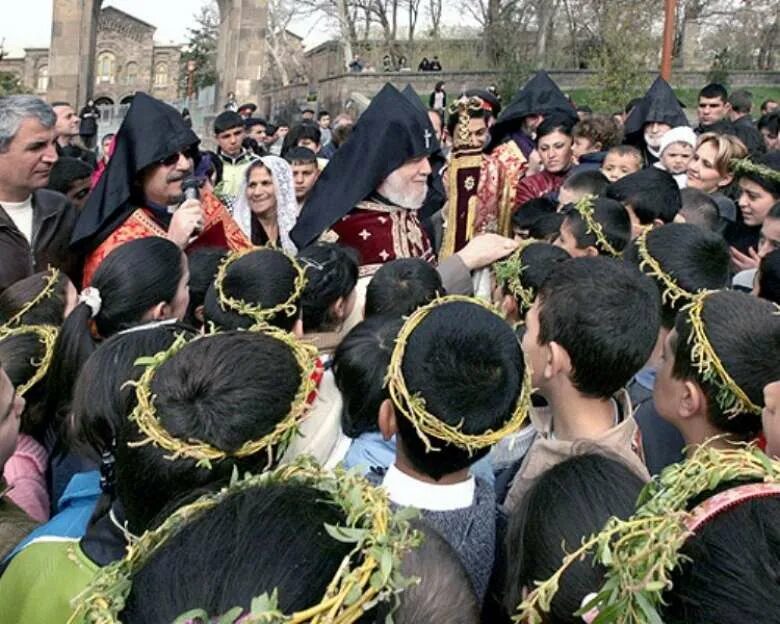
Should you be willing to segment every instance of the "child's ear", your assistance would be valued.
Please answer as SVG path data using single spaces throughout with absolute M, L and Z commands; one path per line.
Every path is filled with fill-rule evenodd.
M 197 305 L 193 313 L 195 318 L 202 324 L 205 323 L 205 319 L 204 312 L 205 307 L 202 303 L 201 305 Z
M 585 250 L 584 249 L 586 257 L 595 257 L 599 255 L 599 251 L 598 250 L 595 246 L 591 245 L 592 246 L 588 246 Z
M 597 142 L 593 144 L 593 147 L 594 151 L 599 152 L 603 151 L 603 146 L 601 142 Z
M 560 374 L 570 375 L 571 370 L 571 360 L 567 351 L 561 345 L 553 341 L 546 345 L 548 352 L 548 357 L 544 371 L 544 377 L 549 379 Z
M 380 406 L 378 418 L 378 424 L 380 432 L 385 440 L 390 440 L 398 431 L 395 411 L 391 399 L 385 399 Z
M 332 315 L 338 322 L 342 322 L 346 319 L 347 305 L 347 301 L 345 297 L 340 297 L 330 306 L 331 308 Z
M 297 338 L 301 339 L 304 335 L 304 328 L 302 318 L 299 317 L 296 321 L 292 328 L 291 333 Z
M 653 220 L 653 227 L 659 227 L 664 225 L 664 222 L 660 219 L 657 218 Z
M 518 315 L 518 308 L 517 303 L 514 297 L 510 295 L 504 295 L 501 301 L 501 308 L 504 313 L 505 317 L 509 318 L 516 319 Z
M 702 413 L 706 412 L 707 400 L 700 386 L 696 383 L 689 380 L 683 381 L 683 391 L 678 409 L 679 418 L 687 419 L 698 415 Z
M 169 317 L 169 313 L 171 309 L 168 303 L 164 302 L 160 302 L 153 307 L 149 309 L 149 310 L 144 317 L 144 320 L 149 321 L 153 321 L 164 320 Z

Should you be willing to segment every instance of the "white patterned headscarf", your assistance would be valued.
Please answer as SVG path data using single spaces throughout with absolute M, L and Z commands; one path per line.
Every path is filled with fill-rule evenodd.
M 298 251 L 289 235 L 297 220 L 299 209 L 295 195 L 292 170 L 289 164 L 281 157 L 268 155 L 259 159 L 271 173 L 275 188 L 277 222 L 279 230 L 279 238 L 283 250 L 294 255 Z M 248 174 L 253 165 L 249 166 L 243 178 L 233 211 L 233 217 L 245 235 L 251 239 L 251 228 L 252 214 L 246 194 Z

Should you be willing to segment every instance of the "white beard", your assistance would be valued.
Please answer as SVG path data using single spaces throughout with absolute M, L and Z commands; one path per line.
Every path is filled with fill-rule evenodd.
M 403 208 L 415 210 L 421 208 L 425 200 L 427 193 L 427 184 L 416 184 L 410 185 L 402 180 L 397 174 L 397 170 L 391 173 L 378 187 L 377 192 L 394 204 Z

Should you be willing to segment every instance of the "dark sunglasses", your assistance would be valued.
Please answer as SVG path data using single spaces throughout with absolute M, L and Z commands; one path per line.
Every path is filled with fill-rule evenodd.
M 176 164 L 181 156 L 183 156 L 187 159 L 192 159 L 191 153 L 187 151 L 178 151 L 165 158 L 158 161 L 160 165 L 168 166 L 172 166 Z

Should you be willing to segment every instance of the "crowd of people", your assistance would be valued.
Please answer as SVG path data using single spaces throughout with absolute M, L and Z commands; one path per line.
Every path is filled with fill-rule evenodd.
M 764 101 L 757 125 L 751 119 L 752 95 L 710 83 L 700 91 L 695 125 L 663 78 L 620 113 L 603 115 L 575 106 L 542 70 L 504 106 L 493 88 L 473 88 L 448 103 L 441 83 L 427 107 L 414 89 L 384 85 L 358 119 L 306 108 L 296 123 L 258 118 L 256 105 L 229 101 L 212 123 L 214 151 L 204 149 L 188 118 L 144 92 L 136 94 L 121 127 L 94 151 L 79 138 L 79 118 L 70 104 L 23 96 L 0 97 L 0 618 L 4 623 L 401 623 L 778 623 L 780 548 L 780 115 L 777 102 Z

